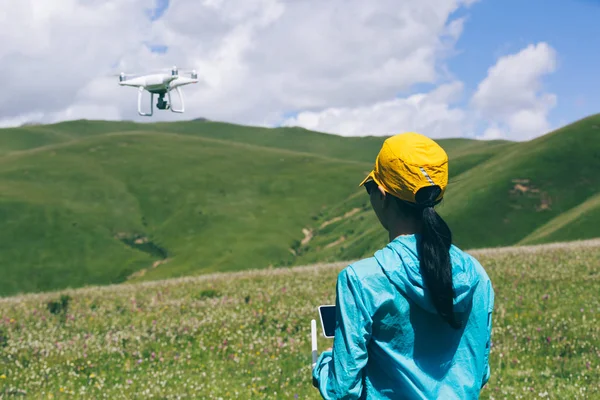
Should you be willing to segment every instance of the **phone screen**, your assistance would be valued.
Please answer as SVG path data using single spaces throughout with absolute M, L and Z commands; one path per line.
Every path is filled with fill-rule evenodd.
M 321 322 L 323 328 L 323 332 L 324 336 L 329 338 L 335 336 L 336 320 L 336 305 L 324 305 L 319 307 L 319 310 Z

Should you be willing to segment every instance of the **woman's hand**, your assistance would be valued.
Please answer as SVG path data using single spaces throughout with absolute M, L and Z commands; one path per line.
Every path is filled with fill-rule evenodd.
M 332 347 L 330 347 L 325 350 L 326 351 L 332 351 Z

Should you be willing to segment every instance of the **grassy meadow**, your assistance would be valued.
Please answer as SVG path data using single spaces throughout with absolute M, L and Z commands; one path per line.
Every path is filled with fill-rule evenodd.
M 90 399 L 167 399 L 190 398 L 217 399 L 319 399 L 319 394 L 310 383 L 310 319 L 318 319 L 317 305 L 334 302 L 336 276 L 346 262 L 305 267 L 263 269 L 131 284 L 127 284 L 0 298 L 0 398 L 20 397 L 47 399 L 85 398 Z M 470 251 L 480 261 L 491 277 L 496 293 L 491 360 L 492 376 L 482 393 L 482 399 L 600 399 L 600 256 L 600 240 L 560 244 Z M 319 336 L 319 351 L 331 346 L 331 341 Z

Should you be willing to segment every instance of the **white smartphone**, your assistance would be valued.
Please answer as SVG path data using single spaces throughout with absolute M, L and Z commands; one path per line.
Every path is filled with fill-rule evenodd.
M 336 320 L 336 305 L 322 305 L 318 307 L 323 334 L 327 338 L 332 338 L 335 336 Z

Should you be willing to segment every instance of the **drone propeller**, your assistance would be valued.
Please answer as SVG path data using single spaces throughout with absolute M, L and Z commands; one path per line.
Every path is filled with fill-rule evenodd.
M 176 66 L 174 66 L 170 68 L 166 68 L 158 69 L 152 72 L 159 73 L 170 73 L 170 75 L 175 76 L 188 75 L 193 79 L 197 79 L 198 76 L 197 71 L 195 68 L 179 68 Z
M 153 68 L 146 70 L 145 68 L 143 73 L 129 73 L 123 72 L 110 74 L 107 76 L 113 76 L 117 77 L 122 75 L 129 76 L 149 74 L 156 73 L 172 73 L 173 71 L 177 71 L 177 73 L 182 73 L 187 74 L 192 73 L 196 73 L 197 69 L 195 68 L 181 68 L 174 66 L 170 68 Z
M 176 66 L 169 68 L 164 68 L 152 69 L 148 71 L 151 72 L 159 73 L 164 72 L 171 72 L 175 70 L 179 73 L 191 73 L 197 70 L 194 68 L 185 68 L 175 67 Z
M 140 76 L 138 75 L 140 74 L 120 72 L 122 73 L 118 73 L 108 74 L 105 76 L 110 77 L 118 77 L 121 82 L 132 78 L 133 77 Z
M 132 73 L 126 73 L 122 72 L 120 73 L 116 73 L 108 74 L 105 76 L 112 77 L 118 77 L 122 76 L 125 77 L 129 77 L 138 75 L 140 74 Z
M 185 68 L 174 66 L 167 68 L 158 68 L 154 70 L 163 71 L 170 71 L 174 69 L 177 69 L 178 71 L 191 70 L 195 68 Z

